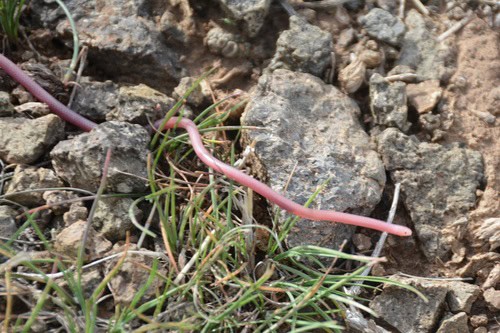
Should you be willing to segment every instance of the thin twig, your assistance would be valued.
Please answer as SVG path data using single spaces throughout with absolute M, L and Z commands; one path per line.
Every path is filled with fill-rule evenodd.
M 419 11 L 426 16 L 430 15 L 429 14 L 429 10 L 424 6 L 420 0 L 412 0 L 413 3 L 417 9 Z
M 192 257 L 189 262 L 185 265 L 174 281 L 174 284 L 178 284 L 182 281 L 193 265 L 194 265 L 201 253 L 204 253 L 210 241 L 213 236 L 213 232 L 209 232 L 209 233 L 205 238 L 202 244 L 198 250 Z
M 400 183 L 395 183 L 394 195 L 392 203 L 387 221 L 388 224 L 392 224 L 396 212 L 399 199 L 400 187 Z M 371 255 L 374 259 L 379 257 L 388 235 L 388 232 L 383 232 L 381 235 L 379 240 L 376 245 L 374 250 Z M 352 295 L 357 295 L 360 293 L 361 289 L 360 285 L 364 282 L 360 280 L 359 284 L 355 285 L 351 287 L 348 293 Z M 359 276 L 368 276 L 371 270 L 372 266 L 368 266 Z
M 0 194 L 4 192 L 3 191 L 4 183 L 6 179 L 5 174 L 5 170 L 6 168 L 4 163 L 2 159 L 0 159 L 0 166 L 1 170 L 0 173 Z
M 150 226 L 154 216 L 156 212 L 157 202 L 158 201 L 154 201 L 151 211 L 148 217 L 144 226 L 144 229 L 148 230 Z M 146 235 L 147 234 L 143 231 L 137 243 L 137 247 L 140 248 L 141 248 Z
M 80 51 L 79 62 L 80 62 L 76 77 L 74 81 L 75 83 L 72 90 L 69 100 L 67 104 L 68 108 L 71 108 L 76 92 L 80 86 L 78 83 L 80 81 L 84 68 L 85 68 L 86 60 L 88 52 L 88 46 L 83 46 L 81 53 Z
M 392 75 L 385 77 L 385 80 L 389 82 L 401 81 L 406 82 L 413 82 L 417 80 L 418 79 L 418 75 L 414 73 L 401 73 L 403 74 L 398 74 Z
M 416 279 L 426 280 L 441 281 L 470 281 L 474 279 L 472 278 L 451 278 L 431 277 L 423 277 L 406 274 L 406 273 L 399 272 L 396 274 L 405 277 Z
M 286 0 L 278 0 L 280 4 L 283 8 L 288 14 L 290 16 L 300 16 L 290 3 Z
M 346 321 L 348 326 L 364 332 L 383 333 L 388 333 L 390 332 L 381 327 L 377 326 L 374 322 L 368 321 L 358 309 L 350 305 L 349 309 L 345 309 L 346 315 Z M 387 221 L 387 223 L 392 223 L 395 215 L 399 198 L 400 187 L 400 183 L 396 183 L 395 186 L 394 195 Z M 375 258 L 379 256 L 388 235 L 385 231 L 381 236 L 371 256 Z M 360 281 L 358 283 L 345 292 L 351 295 L 358 295 L 361 290 L 361 285 L 364 281 Z M 368 266 L 360 275 L 363 276 L 367 276 L 370 272 L 372 266 Z
M 292 4 L 293 7 L 298 8 L 322 9 L 331 9 L 348 2 L 352 0 L 324 0 L 322 1 L 310 2 L 298 3 Z
M 111 157 L 112 148 L 110 146 L 107 150 L 103 168 L 101 181 L 94 201 L 88 216 L 86 225 L 84 233 L 82 239 L 78 255 L 78 264 L 79 268 L 83 264 L 85 251 L 85 246 L 90 230 L 93 220 L 94 215 L 98 205 L 98 203 L 106 187 L 107 177 L 109 169 Z
M 30 278 L 36 278 L 43 279 L 48 278 L 55 279 L 63 277 L 68 273 L 73 271 L 76 269 L 73 267 L 61 272 L 55 273 L 44 274 L 34 273 L 28 273 L 20 272 L 12 273 L 16 276 Z M 166 261 L 169 259 L 161 252 L 145 251 L 143 250 L 139 251 L 127 250 L 127 255 L 135 254 L 140 255 L 153 257 L 157 258 L 161 258 Z M 110 260 L 123 255 L 123 252 L 119 252 L 105 257 L 90 263 L 82 266 L 82 271 Z
M 399 2 L 398 17 L 402 20 L 403 20 L 405 15 L 405 8 L 406 0 L 399 0 Z
M 473 12 L 472 10 L 469 10 L 464 18 L 455 24 L 446 31 L 437 37 L 436 40 L 438 42 L 442 42 L 453 34 L 457 32 L 470 22 L 473 18 L 474 17 Z

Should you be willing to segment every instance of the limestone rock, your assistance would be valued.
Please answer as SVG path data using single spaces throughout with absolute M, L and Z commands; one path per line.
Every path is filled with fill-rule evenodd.
M 8 185 L 6 192 L 8 199 L 28 207 L 33 207 L 45 204 L 45 200 L 43 196 L 44 191 L 33 191 L 45 188 L 61 187 L 65 185 L 57 176 L 53 170 L 45 168 L 41 168 L 22 166 L 18 165 L 15 170 L 12 178 Z M 25 192 L 23 193 L 15 193 L 17 192 Z
M 145 181 L 137 177 L 146 177 L 146 156 L 149 137 L 147 131 L 138 125 L 111 121 L 99 125 L 91 132 L 81 134 L 70 140 L 61 141 L 51 152 L 52 162 L 56 173 L 74 187 L 94 191 L 98 189 L 101 180 L 103 167 L 107 149 L 112 148 L 112 155 L 107 180 L 107 189 L 113 192 L 124 193 L 140 192 L 145 190 L 146 186 Z M 131 176 L 126 174 L 136 175 Z
M 440 100 L 442 95 L 442 91 L 439 80 L 429 80 L 416 84 L 408 84 L 406 88 L 406 92 L 408 96 L 409 101 L 415 108 L 419 113 L 424 113 L 431 112 Z
M 69 256 L 73 258 L 77 258 L 82 239 L 86 228 L 86 221 L 78 221 L 62 230 L 56 237 L 54 244 L 54 250 L 59 253 Z M 85 257 L 86 261 L 95 259 L 101 256 L 106 252 L 110 250 L 112 246 L 111 242 L 110 242 L 103 237 L 97 234 L 91 226 L 89 235 L 85 244 Z
M 306 202 L 318 186 L 326 185 L 314 202 L 312 207 L 364 214 L 369 214 L 380 199 L 385 182 L 385 172 L 379 157 L 370 147 L 368 137 L 358 122 L 359 110 L 355 102 L 331 85 L 324 84 L 320 79 L 308 74 L 279 69 L 261 78 L 258 89 L 253 95 L 242 118 L 242 125 L 263 127 L 262 131 L 245 131 L 243 140 L 247 143 L 255 142 L 255 158 L 250 162 L 258 176 L 268 180 L 269 185 L 278 192 L 283 191 L 292 172 L 294 172 L 285 194 L 291 199 L 301 204 Z M 300 220 L 292 231 L 288 241 L 290 245 L 313 244 L 325 246 L 337 249 L 344 239 L 349 239 L 353 233 L 354 227 L 329 222 Z
M 0 158 L 8 163 L 27 164 L 33 163 L 46 153 L 60 140 L 64 138 L 64 123 L 62 119 L 55 115 L 51 114 L 43 117 L 34 119 L 18 118 L 0 118 Z

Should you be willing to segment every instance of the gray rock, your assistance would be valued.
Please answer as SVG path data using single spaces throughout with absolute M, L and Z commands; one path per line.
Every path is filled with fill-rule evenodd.
M 445 305 L 445 298 L 447 293 L 447 289 L 444 285 L 430 281 L 404 278 L 397 276 L 391 278 L 407 284 L 416 288 L 427 297 L 428 303 L 412 292 L 401 288 L 389 285 L 384 286 L 382 293 L 371 301 L 369 306 L 386 322 L 402 333 L 431 333 L 437 324 Z
M 437 332 L 438 333 L 469 333 L 468 324 L 468 318 L 465 312 L 461 312 L 454 315 L 450 314 L 446 316 L 447 318 L 443 320 Z
M 138 124 L 143 125 L 148 125 L 150 120 L 153 122 L 161 118 L 172 108 L 176 101 L 160 92 L 142 84 L 135 86 L 120 87 L 118 97 L 118 105 L 110 112 L 105 116 L 108 121 L 113 120 Z
M 379 8 L 374 8 L 367 14 L 359 18 L 359 22 L 363 25 L 369 35 L 382 41 L 394 45 L 400 45 L 402 41 L 405 31 L 405 25 L 399 18 L 384 10 Z
M 111 81 L 100 82 L 94 81 L 87 77 L 83 77 L 79 83 L 81 85 L 77 88 L 77 92 L 72 104 L 72 109 L 81 115 L 96 122 L 102 122 L 106 120 L 106 115 L 112 111 L 118 105 L 118 86 Z
M 412 9 L 407 14 L 405 21 L 408 30 L 405 35 L 402 45 L 400 56 L 397 65 L 405 65 L 415 69 L 420 80 L 431 80 L 433 79 L 444 80 L 452 76 L 455 69 L 449 61 L 455 57 L 450 55 L 451 49 L 443 43 L 436 42 L 435 27 L 431 20 L 426 20 L 420 13 Z
M 386 81 L 382 75 L 375 73 L 370 78 L 369 84 L 370 102 L 370 108 L 375 124 L 381 125 L 387 127 L 396 127 L 405 133 L 409 129 L 411 125 L 407 120 L 408 111 L 407 104 L 406 86 L 405 83 L 399 81 L 391 83 Z
M 178 62 L 179 55 L 165 43 L 166 40 L 155 21 L 155 16 L 161 16 L 162 12 L 152 15 L 148 9 L 151 5 L 145 0 L 132 1 L 124 0 L 106 0 L 97 2 L 84 0 L 70 0 L 65 2 L 77 26 L 81 42 L 89 47 L 88 58 L 95 67 L 110 77 L 117 77 L 125 82 L 142 82 L 158 89 L 172 89 L 180 77 L 181 72 Z M 55 30 L 57 34 L 68 46 L 72 48 L 72 33 L 64 13 L 53 0 L 45 0 L 33 3 L 32 11 L 34 21 L 43 26 Z M 157 10 L 167 10 L 168 4 L 158 6 Z
M 270 6 L 271 0 L 218 0 L 224 10 L 234 19 L 238 21 L 242 21 L 244 30 L 250 38 L 256 36 L 262 27 Z
M 447 283 L 449 291 L 447 298 L 447 302 L 451 311 L 455 313 L 458 312 L 463 312 L 468 313 L 471 311 L 472 305 L 477 299 L 480 294 L 480 288 L 476 285 L 458 281 L 451 281 Z
M 379 157 L 369 146 L 369 138 L 358 123 L 359 110 L 355 102 L 331 85 L 326 85 L 318 78 L 308 74 L 279 69 L 262 77 L 257 90 L 248 105 L 242 118 L 243 125 L 264 127 L 263 131 L 245 131 L 243 140 L 248 143 L 255 141 L 255 153 L 257 158 L 252 163 L 260 179 L 268 178 L 270 187 L 279 192 L 283 191 L 292 171 L 293 175 L 287 189 L 286 196 L 303 205 L 318 187 L 329 181 L 324 189 L 314 201 L 312 207 L 364 214 L 369 214 L 379 201 L 385 182 L 385 172 Z M 292 231 L 288 241 L 291 246 L 303 244 L 313 244 L 336 248 L 345 240 L 352 236 L 354 227 L 322 221 L 317 222 L 300 220 Z
M 34 119 L 18 118 L 0 118 L 0 158 L 8 163 L 27 164 L 33 163 L 41 157 L 60 140 L 64 138 L 64 131 L 65 123 L 57 116 L 52 114 L 43 117 Z
M 18 212 L 10 207 L 4 205 L 0 205 L 0 235 L 3 237 L 8 238 L 12 237 L 17 230 L 18 229 L 15 222 L 15 218 L 18 214 Z
M 149 138 L 147 131 L 138 125 L 112 121 L 98 125 L 97 128 L 88 133 L 81 134 L 70 140 L 61 141 L 51 152 L 52 162 L 56 173 L 73 187 L 94 191 L 98 189 L 102 175 L 102 171 L 107 149 L 112 148 L 111 161 L 107 179 L 107 187 L 108 191 L 123 193 L 140 192 L 146 189 L 145 181 L 138 177 L 146 177 L 146 157 Z
M 0 91 L 0 117 L 11 117 L 15 114 L 15 110 L 13 105 L 11 104 L 10 99 L 10 95 L 9 93 L 4 91 Z
M 288 69 L 294 71 L 309 73 L 319 77 L 321 77 L 326 68 L 330 65 L 333 48 L 332 37 L 330 33 L 322 30 L 318 27 L 310 24 L 296 16 L 290 16 L 290 29 L 282 32 L 278 38 L 276 52 L 268 68 L 272 70 L 280 68 Z
M 133 226 L 132 220 L 129 215 L 129 209 L 135 200 L 128 198 L 115 198 L 111 197 L 109 198 L 101 198 L 98 203 L 92 222 L 95 229 L 112 242 L 125 239 L 127 231 L 131 230 Z M 135 218 L 140 221 L 142 218 L 142 212 L 139 208 L 135 207 L 133 211 Z
M 61 187 L 65 185 L 56 175 L 53 170 L 44 168 L 39 168 L 23 166 L 20 165 L 15 168 L 14 174 L 8 185 L 6 192 L 7 198 L 20 204 L 29 207 L 33 207 L 45 204 L 43 196 L 44 191 L 31 191 L 34 190 L 39 190 L 45 188 Z M 16 193 L 17 192 L 27 192 L 25 193 Z
M 383 159 L 384 163 L 394 182 L 400 182 L 404 203 L 409 212 L 424 253 L 431 260 L 438 256 L 445 260 L 454 237 L 445 237 L 445 228 L 451 228 L 454 221 L 467 214 L 468 210 L 474 207 L 476 199 L 476 190 L 483 179 L 483 164 L 481 154 L 472 150 L 461 148 L 456 144 L 446 146 L 421 142 L 414 137 L 407 136 L 396 129 L 392 128 L 386 130 L 378 136 L 378 149 Z

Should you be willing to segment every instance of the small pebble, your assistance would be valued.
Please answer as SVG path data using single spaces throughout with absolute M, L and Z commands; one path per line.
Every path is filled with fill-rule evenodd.
M 486 314 L 481 314 L 479 315 L 474 315 L 470 317 L 470 323 L 472 327 L 476 327 L 483 326 L 487 325 L 488 321 L 488 318 Z

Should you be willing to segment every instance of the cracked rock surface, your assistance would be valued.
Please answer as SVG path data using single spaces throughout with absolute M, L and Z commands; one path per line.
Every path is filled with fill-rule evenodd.
M 358 122 L 359 109 L 353 101 L 333 86 L 327 85 L 313 75 L 280 69 L 262 78 L 248 105 L 242 118 L 242 125 L 264 127 L 263 131 L 245 131 L 244 140 L 247 144 L 255 141 L 255 170 L 259 177 L 267 179 L 270 186 L 278 192 L 282 192 L 289 179 L 290 172 L 294 174 L 287 188 L 286 195 L 293 200 L 301 204 L 305 203 L 318 187 L 325 184 L 325 188 L 314 201 L 313 208 L 331 209 L 360 214 L 368 214 L 379 201 L 385 182 L 385 172 L 381 161 L 375 151 L 370 148 L 368 137 Z M 354 227 L 339 224 L 301 220 L 295 226 L 288 240 L 290 246 L 305 244 L 318 244 L 337 249 L 342 241 L 353 234 Z
M 20 165 L 15 168 L 14 174 L 8 185 L 6 192 L 8 199 L 28 207 L 33 207 L 47 203 L 43 197 L 44 191 L 34 191 L 46 188 L 62 187 L 64 184 L 60 178 L 58 178 L 54 171 L 50 169 L 22 166 Z
M 70 140 L 61 141 L 51 152 L 53 166 L 58 176 L 65 180 L 73 187 L 94 191 L 98 189 L 102 175 L 102 171 L 107 149 L 112 148 L 111 160 L 107 180 L 107 191 L 122 193 L 143 192 L 146 188 L 146 182 L 142 179 L 146 176 L 146 156 L 149 139 L 149 134 L 140 125 L 111 121 L 102 124 L 90 132 L 81 134 Z
M 421 142 L 414 137 L 410 137 L 391 127 L 378 135 L 378 149 L 383 159 L 384 163 L 394 182 L 400 182 L 405 205 L 409 212 L 415 228 L 417 236 L 422 244 L 421 249 L 428 258 L 432 259 L 438 256 L 445 259 L 450 249 L 453 240 L 445 237 L 444 229 L 453 227 L 453 223 L 475 206 L 476 198 L 476 191 L 483 180 L 484 176 L 482 156 L 479 152 L 460 147 L 457 143 L 444 146 L 437 144 Z
M 46 153 L 60 140 L 64 138 L 64 131 L 65 123 L 56 115 L 51 114 L 46 116 L 34 119 L 16 118 L 0 118 L 0 158 L 8 163 L 29 164 L 36 161 Z
M 435 332 L 435 328 L 440 325 L 439 332 L 467 332 L 467 314 L 473 302 L 478 298 L 480 291 L 478 286 L 458 281 L 437 281 L 415 278 L 409 278 L 398 276 L 393 276 L 390 278 L 414 287 L 428 299 L 428 303 L 414 293 L 396 286 L 386 285 L 381 294 L 370 303 L 370 308 L 377 312 L 383 321 L 392 326 L 396 332 L 407 333 L 427 333 Z M 444 309 L 450 309 L 452 313 L 444 314 Z M 459 330 L 446 330 L 450 328 Z M 471 292 L 463 292 L 464 289 Z
M 281 33 L 277 42 L 276 52 L 268 68 L 273 69 L 281 68 L 308 73 L 321 77 L 326 68 L 330 64 L 333 48 L 332 37 L 330 33 L 322 30 L 318 27 L 307 23 L 303 19 L 293 15 L 290 19 L 290 28 Z

